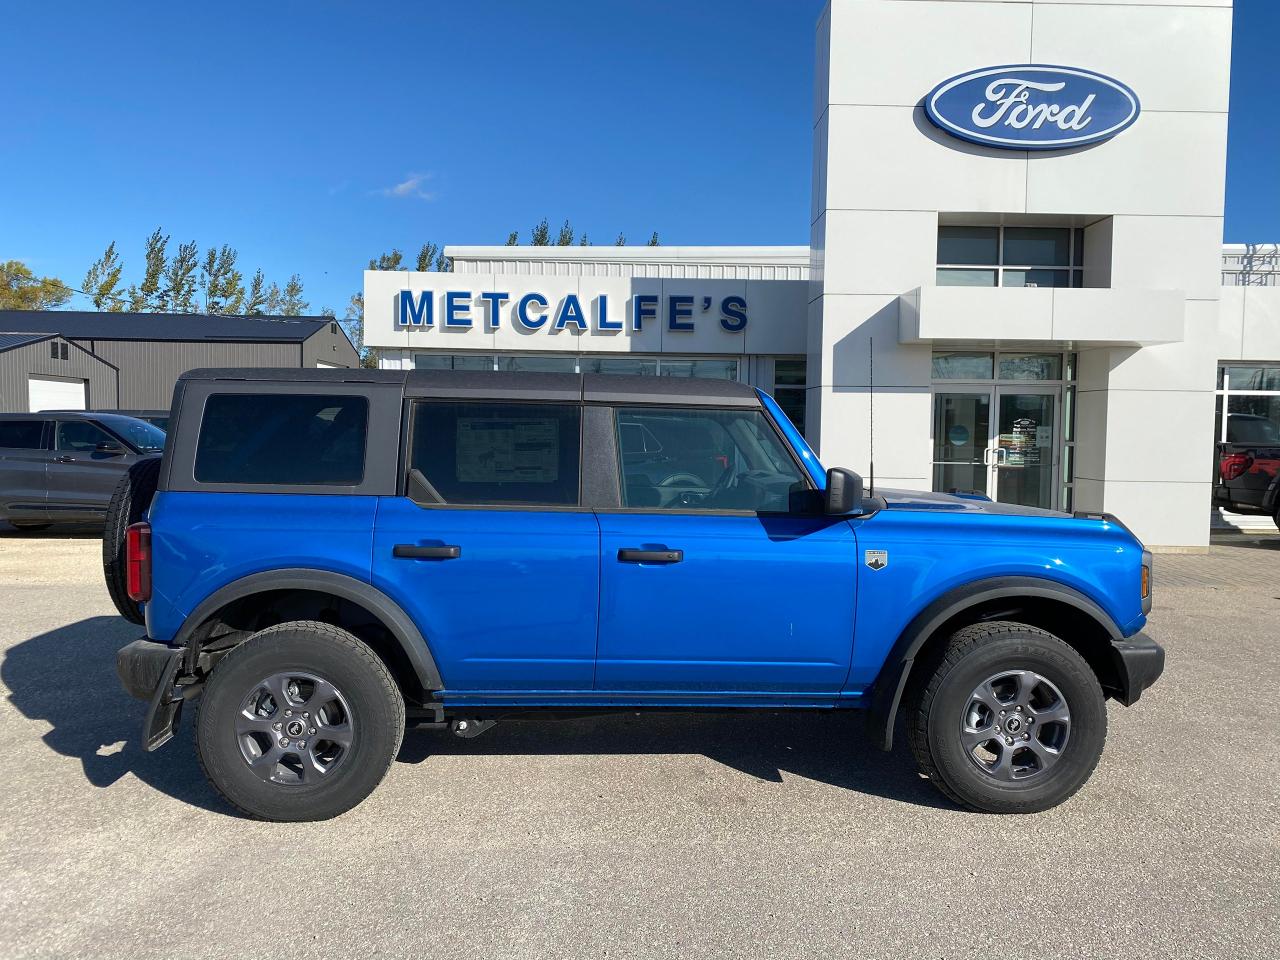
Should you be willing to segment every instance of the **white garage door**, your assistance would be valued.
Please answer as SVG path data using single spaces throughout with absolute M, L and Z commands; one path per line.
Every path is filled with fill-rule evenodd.
M 86 381 L 81 379 L 35 376 L 29 376 L 29 411 L 36 412 L 47 410 L 86 410 Z

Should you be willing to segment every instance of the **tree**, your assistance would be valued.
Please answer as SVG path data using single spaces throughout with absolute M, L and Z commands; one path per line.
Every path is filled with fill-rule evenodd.
M 435 243 L 429 242 L 422 246 L 417 257 L 417 270 L 421 272 L 430 271 L 437 259 L 440 253 L 439 247 Z
M 660 245 L 659 239 L 657 231 L 654 231 L 647 245 L 651 247 L 656 247 Z
M 398 249 L 393 248 L 390 253 L 385 253 L 376 258 L 370 260 L 368 266 L 368 270 L 399 270 L 403 261 L 403 255 Z
M 162 285 L 165 279 L 166 261 L 166 248 L 170 236 L 161 234 L 162 229 L 158 228 L 146 238 L 144 251 L 145 267 L 144 277 L 140 285 L 130 285 L 128 290 L 129 308 L 131 312 L 154 312 L 163 310 L 168 294 Z
M 369 348 L 364 345 L 364 299 L 362 293 L 357 293 L 352 295 L 345 312 L 345 316 L 342 325 L 349 338 L 359 353 L 361 366 L 365 368 L 377 368 L 379 360 L 376 348 Z
M 303 315 L 310 305 L 302 299 L 303 283 L 297 273 L 291 275 L 285 286 L 281 303 L 281 315 L 290 317 Z
M 0 262 L 0 309 L 25 310 L 47 310 L 61 305 L 69 300 L 74 291 L 55 277 L 38 277 L 21 261 L 11 260 L 6 262 Z
M 267 289 L 264 310 L 264 315 L 269 316 L 280 316 L 282 308 L 282 294 L 277 284 L 273 281 Z
M 574 237 L 574 232 L 568 219 L 566 219 L 559 232 L 557 239 L 557 246 L 567 246 L 572 245 Z
M 620 231 L 615 242 L 615 246 L 626 246 L 626 239 L 623 233 Z
M 531 246 L 546 246 L 550 245 L 550 238 L 548 220 L 545 217 L 532 229 L 531 240 Z
M 588 235 L 584 232 L 581 236 L 579 244 L 581 246 L 587 246 L 591 245 L 588 239 Z
M 116 252 L 114 241 L 111 241 L 101 258 L 92 263 L 83 282 L 83 290 L 89 296 L 96 310 L 107 310 L 117 312 L 123 309 L 124 299 L 119 287 L 123 266 Z
M 211 247 L 207 250 L 201 270 L 200 288 L 203 292 L 205 312 L 211 314 L 238 314 L 243 307 L 244 291 L 242 274 L 236 269 L 237 251 L 225 244 L 220 248 Z
M 245 316 L 262 316 L 267 300 L 265 288 L 265 279 L 261 268 L 258 268 L 252 278 L 245 299 L 243 308 Z
M 508 236 L 506 243 L 507 246 L 514 246 L 518 245 L 518 231 L 512 231 Z
M 171 260 L 165 273 L 165 302 L 162 309 L 180 313 L 192 313 L 196 311 L 196 280 L 195 275 L 198 265 L 198 245 L 194 242 L 180 244 L 177 252 Z

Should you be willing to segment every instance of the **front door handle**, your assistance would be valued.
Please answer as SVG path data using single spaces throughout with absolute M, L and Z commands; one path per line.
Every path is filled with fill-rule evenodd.
M 67 455 L 62 455 L 54 458 L 54 462 L 61 463 L 69 463 L 76 462 L 74 457 Z
M 393 548 L 393 557 L 404 559 L 455 559 L 461 557 L 461 548 L 457 545 L 425 546 L 410 544 L 396 544 Z
M 683 562 L 683 550 L 650 550 L 642 549 L 622 548 L 618 550 L 618 560 L 624 562 L 669 564 Z

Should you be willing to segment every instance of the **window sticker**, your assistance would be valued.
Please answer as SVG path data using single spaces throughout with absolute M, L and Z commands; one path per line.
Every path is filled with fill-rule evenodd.
M 558 479 L 559 455 L 559 422 L 553 418 L 458 418 L 457 425 L 456 479 L 460 482 L 484 483 L 501 482 L 555 483 Z

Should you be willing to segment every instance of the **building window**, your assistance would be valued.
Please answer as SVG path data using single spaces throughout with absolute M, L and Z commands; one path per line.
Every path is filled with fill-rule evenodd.
M 50 358 L 58 360 L 67 360 L 69 357 L 69 343 L 56 341 L 50 341 Z
M 1216 406 L 1214 468 L 1215 502 L 1235 512 L 1263 513 L 1268 505 L 1267 495 L 1280 471 L 1280 459 L 1275 455 L 1280 446 L 1280 363 L 1231 363 L 1219 365 Z
M 628 355 L 606 356 L 588 356 L 535 354 L 485 355 L 418 353 L 413 356 L 414 369 L 436 369 L 576 373 L 667 376 L 673 377 L 739 380 L 740 364 L 737 358 L 704 358 L 652 357 Z
M 779 358 L 774 361 L 774 384 L 773 395 L 778 404 L 801 433 L 804 434 L 807 403 L 807 362 L 805 358 Z
M 940 286 L 1023 287 L 1083 287 L 1083 229 L 1061 227 L 969 226 L 946 225 L 938 228 L 936 285 Z

